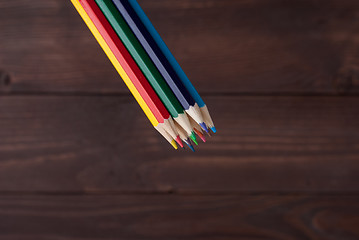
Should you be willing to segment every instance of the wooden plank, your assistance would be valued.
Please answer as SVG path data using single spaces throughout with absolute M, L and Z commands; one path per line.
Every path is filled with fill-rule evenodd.
M 140 2 L 186 72 L 201 92 L 290 93 L 357 93 L 359 89 L 358 73 L 359 51 L 357 47 L 359 39 L 358 30 L 359 2 L 355 0 L 285 0 L 274 0 L 270 1 L 254 0 L 239 1 L 235 0 L 212 1 L 208 0 L 167 0 L 145 1 Z M 96 93 L 123 92 L 127 91 L 112 67 L 69 1 L 45 0 L 34 0 L 29 4 L 27 0 L 13 0 L 0 2 L 0 68 L 2 72 L 0 79 L 0 92 L 87 92 Z
M 102 92 L 114 89 L 121 91 L 125 90 L 125 86 L 96 41 L 72 5 L 70 1 L 46 0 L 35 0 L 30 2 L 26 0 L 15 0 L 0 3 L 0 29 L 2 33 L 0 37 L 0 69 L 10 76 L 11 82 L 0 87 L 4 92 L 56 92 L 83 91 Z
M 151 126 L 132 98 L 124 96 L 120 97 L 98 97 L 14 96 L 2 96 L 0 103 L 0 191 L 160 191 L 199 192 L 268 191 L 358 191 L 359 160 L 359 97 L 209 97 L 207 101 L 219 132 L 205 144 L 201 144 L 196 153 L 172 149 Z
M 358 239 L 359 235 L 358 227 L 359 221 L 359 196 L 318 196 L 288 195 L 262 195 L 255 196 L 193 196 L 159 195 L 110 196 L 0 196 L 0 238 L 4 240 L 22 239 L 27 240 L 40 240 L 65 239 L 69 240 L 88 239 L 146 239 L 150 240 L 181 239 L 212 240 L 259 239 L 297 240 L 304 239 L 342 239 L 351 240 Z

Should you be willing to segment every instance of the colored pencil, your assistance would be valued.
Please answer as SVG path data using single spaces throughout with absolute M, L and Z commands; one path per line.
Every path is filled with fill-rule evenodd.
M 147 29 L 163 53 L 166 57 L 181 80 L 191 95 L 198 104 L 199 106 L 206 125 L 211 128 L 212 132 L 216 132 L 216 129 L 210 115 L 207 107 L 205 103 L 191 82 L 178 63 L 175 58 L 154 27 L 151 22 L 142 9 L 136 0 L 127 0 L 130 4 L 135 12 Z
M 122 18 L 116 7 L 111 1 L 95 0 L 97 6 L 102 12 L 101 16 L 97 16 L 98 18 L 102 18 L 103 14 L 107 19 L 107 21 L 111 24 L 112 28 L 116 33 L 141 70 L 172 116 L 175 120 L 179 119 L 181 120 L 180 124 L 186 131 L 188 135 L 194 137 L 193 130 L 190 124 L 187 116 L 178 100 L 166 83 L 161 75 L 138 41 Z M 89 0 L 86 0 L 86 2 L 93 3 Z M 101 15 L 100 14 L 96 12 L 97 15 Z
M 95 25 L 91 20 L 89 16 L 84 9 L 79 0 L 71 0 L 76 9 L 93 34 L 116 69 L 137 101 L 148 118 L 157 131 L 164 135 L 163 132 L 168 132 L 168 134 L 164 136 L 168 142 L 169 141 L 174 148 L 178 149 L 174 140 L 176 137 L 175 131 L 171 125 L 171 117 L 164 119 L 162 123 L 160 123 L 144 100 L 142 96 L 130 79 L 128 75 L 124 69 L 111 50 L 109 46 L 98 30 Z M 158 118 L 160 111 L 163 115 L 164 118 L 167 114 L 162 110 L 160 105 L 157 116 Z M 149 93 L 152 97 L 157 95 Z M 154 102 L 158 102 L 158 100 L 154 99 Z M 171 133 L 170 137 L 167 136 Z M 142 95 L 144 92 L 142 90 Z
M 111 0 L 116 6 L 119 12 L 116 11 L 112 12 L 119 24 L 123 25 L 124 33 L 128 32 L 127 28 L 130 28 L 136 37 L 152 61 L 183 107 L 186 111 L 206 132 L 208 131 L 198 105 L 193 98 L 175 72 L 171 65 L 142 22 L 127 0 Z M 110 5 L 110 1 L 96 0 L 98 2 L 106 2 Z M 116 16 L 120 13 L 123 17 Z M 122 23 L 124 20 L 128 26 Z M 129 36 L 130 39 L 133 39 L 133 36 Z

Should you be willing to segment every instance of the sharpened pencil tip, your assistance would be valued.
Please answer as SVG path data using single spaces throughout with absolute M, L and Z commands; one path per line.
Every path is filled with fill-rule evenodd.
M 199 137 L 200 137 L 203 142 L 206 142 L 206 140 L 203 133 L 201 133 L 201 132 L 194 128 L 194 130 Z
M 203 129 L 208 133 L 209 132 L 208 128 L 204 122 L 199 124 L 202 128 Z
M 216 133 L 216 129 L 213 125 L 213 127 L 211 127 L 211 130 L 214 132 L 212 133 Z
M 184 147 L 182 142 L 179 136 L 177 136 L 176 141 L 181 147 L 182 149 Z
M 177 151 L 178 148 L 176 143 L 173 139 L 171 142 L 171 144 Z
M 195 152 L 195 150 L 191 143 L 190 142 L 190 141 L 187 142 L 186 140 L 185 142 L 192 151 Z
M 198 143 L 196 139 L 195 133 L 193 131 L 192 134 L 190 136 L 191 140 L 197 145 L 198 145 Z
M 198 135 L 205 144 L 206 140 L 203 134 L 199 135 Z

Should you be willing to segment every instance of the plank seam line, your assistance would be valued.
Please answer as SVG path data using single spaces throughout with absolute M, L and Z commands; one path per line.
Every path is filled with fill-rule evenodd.
M 327 191 L 323 192 L 305 191 L 237 191 L 239 192 L 233 191 L 234 192 L 228 191 L 219 192 L 213 191 L 164 191 L 86 191 L 88 192 L 82 191 L 0 191 L 0 196 L 66 196 L 121 196 L 152 195 L 175 196 L 260 196 L 264 195 L 269 196 L 340 196 L 359 196 L 359 190 L 357 191 Z

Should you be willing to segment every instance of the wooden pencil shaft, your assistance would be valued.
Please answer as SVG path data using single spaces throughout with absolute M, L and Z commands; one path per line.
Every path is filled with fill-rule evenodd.
M 105 16 L 112 27 L 120 38 L 123 44 L 131 55 L 157 94 L 172 116 L 176 117 L 184 111 L 183 108 L 171 90 L 166 83 L 161 75 L 136 38 L 133 34 L 131 30 L 118 11 L 115 5 L 110 1 L 99 0 L 95 0 L 102 12 Z

